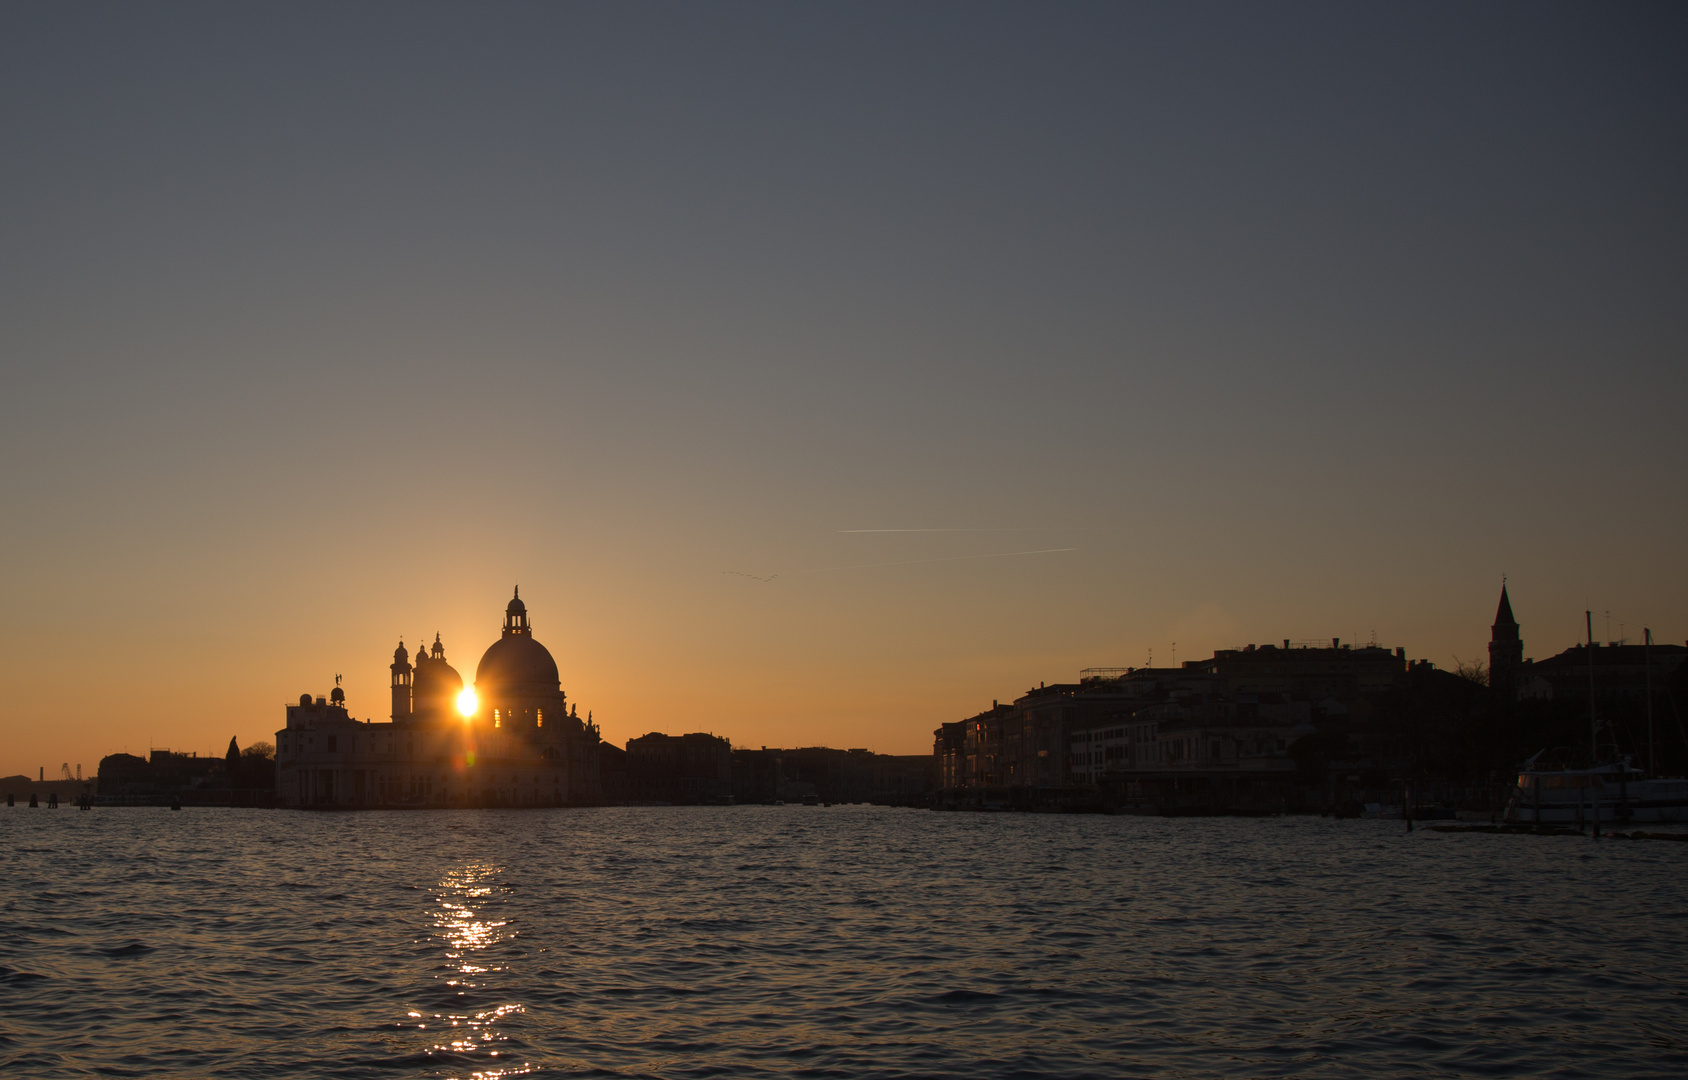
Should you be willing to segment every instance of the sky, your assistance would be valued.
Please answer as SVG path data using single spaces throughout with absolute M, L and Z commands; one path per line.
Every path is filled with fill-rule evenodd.
M 615 743 L 651 731 L 711 731 L 744 746 L 824 745 L 929 753 L 933 728 L 1087 667 L 1179 662 L 1250 641 L 1371 639 L 1446 666 L 1483 656 L 1503 574 L 1531 657 L 1575 643 L 1591 608 L 1598 640 L 1687 640 L 1688 7 L 1650 4 L 88 4 L 0 5 L 0 773 L 95 766 L 102 754 L 162 747 L 208 753 L 274 736 L 287 701 L 343 681 L 354 716 L 385 719 L 392 647 L 439 636 L 468 680 L 516 584 L 572 698 Z

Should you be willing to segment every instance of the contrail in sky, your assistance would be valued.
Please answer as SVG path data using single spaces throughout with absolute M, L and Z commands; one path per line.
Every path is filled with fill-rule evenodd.
M 953 556 L 861 564 L 850 564 L 786 572 L 787 576 L 794 576 L 840 570 L 908 565 L 953 561 L 1009 557 L 1078 551 L 1076 547 Z M 777 574 L 764 576 L 732 571 L 723 571 L 724 574 L 747 577 L 762 581 L 771 581 L 781 575 Z

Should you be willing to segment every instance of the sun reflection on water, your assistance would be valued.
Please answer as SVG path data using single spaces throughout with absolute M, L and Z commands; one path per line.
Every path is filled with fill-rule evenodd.
M 431 912 L 433 936 L 443 944 L 447 970 L 436 977 L 455 989 L 458 998 L 467 998 L 471 992 L 492 990 L 489 978 L 508 968 L 484 953 L 493 947 L 515 938 L 516 932 L 508 929 L 508 920 L 495 918 L 499 890 L 498 879 L 504 868 L 492 863 L 477 862 L 466 865 L 445 876 L 435 891 L 437 904 Z M 406 1014 L 419 1031 L 433 1028 L 443 1040 L 430 1045 L 426 1052 L 459 1058 L 485 1055 L 485 1063 L 477 1062 L 464 1074 L 449 1070 L 442 1075 L 485 1080 L 534 1072 L 533 1064 L 515 1059 L 505 1047 L 511 1038 L 498 1027 L 501 1020 L 525 1012 L 522 1003 L 504 1003 L 475 1011 L 426 1013 L 412 1009 Z

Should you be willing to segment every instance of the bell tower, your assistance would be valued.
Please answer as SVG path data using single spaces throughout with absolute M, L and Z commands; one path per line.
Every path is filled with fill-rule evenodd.
M 522 635 L 531 636 L 531 628 L 524 603 L 519 599 L 519 585 L 515 590 L 514 596 L 507 606 L 506 615 L 503 630 L 503 636 Z
M 1518 673 L 1523 661 L 1523 647 L 1520 636 L 1520 628 L 1512 612 L 1504 579 L 1495 621 L 1491 628 L 1491 640 L 1489 647 L 1490 687 L 1504 700 L 1511 700 L 1516 697 Z
M 412 668 L 408 661 L 408 653 L 401 640 L 394 653 L 394 661 L 390 668 L 392 675 L 391 685 L 392 705 L 391 719 L 395 721 L 407 720 L 411 713 L 411 700 Z

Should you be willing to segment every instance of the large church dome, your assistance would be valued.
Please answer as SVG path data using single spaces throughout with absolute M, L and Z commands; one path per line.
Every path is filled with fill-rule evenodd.
M 488 648 L 477 667 L 476 680 L 477 692 L 484 696 L 498 691 L 513 692 L 553 693 L 558 690 L 560 681 L 557 665 L 547 649 L 528 635 L 507 635 Z
M 505 695 L 546 695 L 558 693 L 560 680 L 557 665 L 548 650 L 533 638 L 525 607 L 518 595 L 508 604 L 502 638 L 486 650 L 476 670 L 475 682 L 478 694 L 484 699 L 493 699 Z

